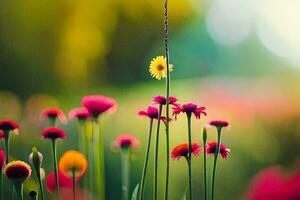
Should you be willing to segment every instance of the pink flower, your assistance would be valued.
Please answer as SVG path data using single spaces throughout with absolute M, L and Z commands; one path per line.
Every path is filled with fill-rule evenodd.
M 295 174 L 291 176 L 285 176 L 284 173 L 280 167 L 274 166 L 263 170 L 256 175 L 252 181 L 245 198 L 247 200 L 293 200 L 300 199 L 300 173 L 299 171 Z
M 140 143 L 140 141 L 136 138 L 133 136 L 129 134 L 122 134 L 117 137 L 113 143 L 113 145 L 116 149 L 125 148 L 133 148 L 135 149 L 139 147 Z
M 72 188 L 72 179 L 69 177 L 65 176 L 62 172 L 58 171 L 59 187 L 62 188 Z M 46 179 L 46 185 L 47 191 L 51 193 L 51 192 L 55 192 L 56 190 L 55 176 L 54 172 L 50 172 Z M 78 182 L 78 178 L 77 177 L 76 182 Z
M 108 111 L 112 111 L 116 109 L 117 105 L 116 101 L 114 99 L 104 96 L 96 95 L 93 95 L 89 96 L 84 96 L 82 99 L 82 106 L 86 108 L 93 117 L 96 118 L 101 114 Z
M 0 131 L 0 139 L 3 139 L 5 136 L 4 132 L 1 130 Z
M 155 104 L 166 105 L 166 97 L 164 96 L 154 96 L 153 99 L 153 101 Z M 177 102 L 177 98 L 174 96 L 170 96 L 169 99 L 169 104 L 173 105 L 177 105 L 176 102 Z
M 50 139 L 55 140 L 59 138 L 61 139 L 65 139 L 66 138 L 66 134 L 62 129 L 55 127 L 49 127 L 45 129 L 42 132 L 42 137 L 45 139 Z
M 157 108 L 152 106 L 148 106 L 147 111 L 139 111 L 138 115 L 143 116 L 149 117 L 151 119 L 157 119 L 158 117 L 158 110 Z
M 90 114 L 88 110 L 84 107 L 79 107 L 81 108 L 75 108 L 70 111 L 69 115 L 69 119 L 72 120 L 76 119 L 81 120 L 86 120 L 89 116 L 90 118 Z
M 0 151 L 0 174 L 5 164 L 5 153 L 1 148 Z
M 209 142 L 208 143 L 206 149 L 207 154 L 214 154 L 216 150 L 217 144 L 217 142 L 215 141 L 211 141 Z M 225 148 L 227 147 L 223 144 L 220 144 L 220 150 L 219 152 L 224 159 L 228 158 L 228 157 L 230 153 L 230 149 L 229 148 Z
M 175 105 L 172 109 L 173 109 L 173 115 L 175 116 L 175 120 L 180 113 L 185 113 L 191 115 L 193 113 L 197 119 L 200 119 L 201 115 L 202 114 L 206 116 L 208 114 L 205 111 L 206 108 L 204 107 L 198 107 L 196 104 L 192 103 L 189 103 L 181 105 L 179 104 Z
M 220 120 L 213 120 L 209 122 L 209 125 L 214 126 L 218 128 L 220 127 L 221 128 L 226 127 L 230 124 L 226 121 Z
M 40 117 L 41 121 L 44 121 L 46 119 L 54 119 L 54 120 L 58 119 L 62 124 L 66 124 L 67 123 L 67 119 L 64 113 L 61 109 L 57 108 L 48 108 L 44 109 L 41 113 Z
M 189 147 L 187 143 L 183 144 L 181 144 L 175 147 L 171 152 L 171 158 L 174 160 L 178 160 L 182 157 L 187 157 L 189 152 Z M 192 154 L 195 156 L 199 155 L 200 151 L 200 145 L 196 143 L 193 143 L 192 146 Z
M 12 131 L 17 130 L 19 129 L 19 125 L 12 120 L 1 120 L 0 123 L 0 130 L 5 131 L 3 132 L 8 131 Z

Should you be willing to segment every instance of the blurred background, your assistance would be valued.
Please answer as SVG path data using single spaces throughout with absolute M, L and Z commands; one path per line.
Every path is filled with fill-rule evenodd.
M 18 149 L 12 147 L 13 156 L 26 160 L 33 144 L 38 146 L 46 158 L 43 166 L 50 166 L 51 156 L 48 142 L 40 140 L 40 132 L 43 125 L 39 121 L 39 113 L 44 107 L 59 106 L 67 113 L 71 108 L 80 106 L 81 96 L 89 94 L 101 94 L 115 98 L 119 105 L 117 112 L 104 117 L 103 122 L 106 149 L 107 195 L 108 199 L 120 199 L 121 193 L 120 169 L 120 155 L 112 150 L 110 143 L 119 133 L 132 133 L 142 141 L 141 149 L 132 156 L 132 170 L 139 173 L 132 173 L 131 191 L 139 180 L 142 167 L 148 124 L 148 120 L 139 118 L 136 113 L 151 103 L 151 97 L 155 95 L 164 95 L 164 81 L 153 80 L 148 73 L 148 65 L 153 57 L 164 54 L 163 39 L 163 1 L 159 0 L 46 0 L 42 1 L 34 0 L 12 1 L 0 0 L 0 119 L 12 118 L 21 124 L 20 135 L 12 138 L 12 145 L 18 145 Z M 297 21 L 300 17 L 300 2 L 292 0 L 197 0 L 172 0 L 169 5 L 170 35 L 170 60 L 173 65 L 171 93 L 178 97 L 180 103 L 195 102 L 207 107 L 208 117 L 193 122 L 194 140 L 201 142 L 201 129 L 210 119 L 227 119 L 231 125 L 230 129 L 224 131 L 223 141 L 230 148 L 232 153 L 229 159 L 220 161 L 218 170 L 217 195 L 220 199 L 242 199 L 253 176 L 266 167 L 276 165 L 282 166 L 288 172 L 299 170 L 300 124 L 300 70 L 300 25 Z M 185 190 L 187 177 L 185 160 L 171 162 L 171 190 L 170 199 L 179 199 Z M 171 127 L 171 147 L 186 141 L 187 137 L 184 117 L 180 117 Z M 77 131 L 75 122 L 71 122 L 62 129 L 68 130 L 68 139 L 59 145 L 60 154 L 67 149 L 76 148 Z M 194 159 L 194 177 L 195 197 L 202 198 L 202 155 Z M 164 135 L 161 134 L 161 177 L 164 177 Z M 147 195 L 151 199 L 151 178 L 152 169 L 150 169 L 147 185 Z M 214 129 L 209 129 L 209 139 L 214 139 L 216 133 Z M 45 167 L 47 174 L 52 168 Z M 160 195 L 164 194 L 162 185 Z

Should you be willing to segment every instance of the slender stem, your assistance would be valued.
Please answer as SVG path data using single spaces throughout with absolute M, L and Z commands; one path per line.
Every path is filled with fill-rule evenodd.
M 191 132 L 191 114 L 189 113 L 187 113 L 188 129 L 188 143 L 189 149 L 188 160 L 188 164 L 189 180 L 189 192 L 190 196 L 189 194 L 190 200 L 192 200 L 193 199 L 192 194 L 192 161 L 191 157 L 192 153 L 192 149 Z
M 203 160 L 204 162 L 204 199 L 207 200 L 207 169 L 206 154 L 206 142 L 204 142 L 204 158 L 203 156 L 204 160 Z
M 212 182 L 212 188 L 211 190 L 212 194 L 211 199 L 214 200 L 215 198 L 215 184 L 216 174 L 217 160 L 220 149 L 221 135 L 221 128 L 217 128 L 218 134 L 217 138 L 218 137 L 217 141 L 218 139 L 217 145 L 215 151 L 214 158 L 213 167 Z
M 15 182 L 14 185 L 15 191 L 17 195 L 17 199 L 19 200 L 23 200 L 23 184 L 20 182 Z
M 146 153 L 145 152 L 145 157 L 143 169 L 141 180 L 141 186 L 139 195 L 139 199 L 142 200 L 143 198 L 144 191 L 144 187 L 145 183 L 147 170 L 149 158 L 150 149 L 151 145 L 151 139 L 153 123 L 153 119 L 150 120 L 150 121 L 148 137 Z
M 72 172 L 72 186 L 73 200 L 77 199 L 76 198 L 76 194 L 75 181 L 75 169 L 73 169 Z
M 155 149 L 154 166 L 154 200 L 157 200 L 157 187 L 158 189 L 157 185 L 158 171 L 158 161 L 159 145 L 159 137 L 161 117 L 162 109 L 162 105 L 159 106 L 158 120 L 157 127 L 156 138 Z
M 129 159 L 129 149 L 123 149 L 121 150 L 122 170 L 122 199 L 124 200 L 128 200 L 129 192 L 129 183 L 130 177 L 129 179 L 130 174 Z
M 51 140 L 52 144 L 53 160 L 53 164 L 55 176 L 56 190 L 57 199 L 59 199 L 59 183 L 58 172 L 57 161 L 57 157 L 56 140 L 52 140 L 52 142 Z
M 2 169 L 0 169 L 0 200 L 3 200 L 3 176 Z
M 89 142 L 88 135 L 86 129 L 87 123 L 85 120 L 82 125 L 83 134 L 83 138 L 82 138 L 84 141 L 84 153 L 89 163 L 90 163 L 90 159 L 89 146 Z M 89 166 L 88 172 L 87 176 L 84 177 L 84 185 L 86 188 L 90 188 L 90 180 L 89 182 L 90 177 L 89 176 L 91 167 Z
M 164 35 L 165 53 L 167 69 L 166 86 L 166 100 L 167 98 L 166 107 L 166 151 L 167 155 L 166 160 L 166 170 L 165 189 L 165 200 L 169 199 L 168 198 L 169 177 L 169 120 L 168 122 L 169 116 L 169 106 L 170 86 L 170 76 L 169 57 L 168 37 L 168 0 L 165 0 L 164 3 Z
M 41 178 L 42 177 L 38 176 L 38 180 L 41 193 L 41 199 L 44 200 L 45 200 L 44 191 Z
M 9 135 L 10 137 L 9 131 L 4 131 L 5 147 L 6 160 L 5 163 L 8 164 L 9 160 Z

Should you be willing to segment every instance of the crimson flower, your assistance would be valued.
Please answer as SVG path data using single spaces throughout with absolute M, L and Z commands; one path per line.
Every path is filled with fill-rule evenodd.
M 81 108 L 75 108 L 70 111 L 69 115 L 69 119 L 72 120 L 76 119 L 81 120 L 86 120 L 89 116 L 90 118 L 90 114 L 88 110 L 84 107 L 79 107 Z
M 129 134 L 122 134 L 117 137 L 113 143 L 113 146 L 117 149 L 124 148 L 128 149 L 126 148 L 133 148 L 135 149 L 139 147 L 140 143 L 140 141 L 135 137 Z
M 26 163 L 22 161 L 18 160 L 10 162 L 5 166 L 4 173 L 10 180 L 23 182 L 24 181 L 31 176 L 31 170 L 30 166 Z
M 209 122 L 209 125 L 214 126 L 218 128 L 221 128 L 226 127 L 230 124 L 226 121 L 220 120 L 213 120 Z
M 0 174 L 5 164 L 5 159 L 6 161 L 5 157 L 5 153 L 1 148 L 0 151 Z
M 62 172 L 59 171 L 58 173 L 59 185 L 60 188 L 72 188 L 72 178 L 70 177 L 65 176 Z M 47 191 L 51 193 L 56 191 L 55 175 L 54 172 L 50 172 L 46 179 L 46 185 Z M 76 182 L 78 182 L 78 180 L 80 179 L 76 178 Z
M 40 118 L 43 122 L 46 119 L 52 119 L 54 120 L 58 119 L 62 124 L 66 124 L 67 123 L 67 119 L 64 113 L 61 109 L 57 108 L 48 108 L 44 109 L 41 113 Z
M 172 108 L 173 112 L 174 117 L 175 115 L 175 120 L 180 113 L 185 113 L 189 115 L 194 114 L 194 116 L 198 119 L 200 119 L 201 115 L 202 114 L 206 116 L 208 114 L 205 111 L 206 108 L 201 106 L 202 107 L 197 107 L 199 106 L 193 103 L 187 103 L 182 105 L 178 104 L 176 105 Z
M 1 130 L 0 131 L 0 139 L 3 139 L 5 136 L 4 132 Z
M 112 111 L 116 109 L 117 105 L 116 101 L 114 99 L 104 96 L 96 95 L 92 95 L 90 96 L 84 96 L 82 99 L 82 106 L 85 107 L 94 118 L 98 118 L 99 115 L 103 113 L 108 111 Z
M 1 120 L 0 123 L 0 130 L 5 131 L 3 132 L 8 131 L 12 131 L 17 130 L 19 129 L 19 125 L 12 120 Z
M 49 127 L 45 129 L 42 132 L 42 137 L 45 139 L 50 139 L 55 140 L 59 138 L 61 139 L 65 139 L 66 137 L 66 133 L 61 129 L 57 127 Z
M 166 105 L 167 101 L 166 102 L 166 97 L 164 96 L 154 96 L 153 99 L 153 101 L 155 104 Z M 170 96 L 169 99 L 169 104 L 173 105 L 177 105 L 176 102 L 177 102 L 177 98 L 174 96 Z
M 206 150 L 207 154 L 215 154 L 216 148 L 217 146 L 217 142 L 215 141 L 211 141 L 209 142 L 208 142 Z M 219 152 L 224 159 L 228 158 L 228 157 L 230 153 L 230 149 L 225 146 L 224 144 L 220 144 L 220 150 Z
M 171 158 L 174 160 L 178 160 L 182 157 L 188 158 L 187 157 L 189 153 L 189 147 L 187 143 L 183 143 L 185 144 L 181 144 L 175 147 L 171 152 Z M 192 153 L 195 157 L 196 156 L 200 153 L 200 145 L 197 143 L 193 143 L 192 146 Z

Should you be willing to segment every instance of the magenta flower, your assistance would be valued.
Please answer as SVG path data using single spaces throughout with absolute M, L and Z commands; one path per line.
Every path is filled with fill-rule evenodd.
M 206 150 L 207 154 L 215 154 L 217 145 L 217 142 L 215 141 L 212 141 L 208 142 Z M 230 153 L 230 149 L 229 148 L 225 148 L 227 147 L 223 144 L 220 144 L 220 150 L 219 152 L 224 159 L 228 158 L 228 157 Z
M 72 188 L 72 180 L 71 178 L 66 176 L 61 172 L 60 171 L 58 172 L 59 186 L 61 188 Z M 48 192 L 52 193 L 56 191 L 55 174 L 54 172 L 50 172 L 46 179 L 46 187 Z M 75 179 L 76 183 L 77 183 L 79 179 L 77 178 Z
M 81 120 L 85 120 L 90 117 L 90 114 L 88 110 L 84 107 L 79 107 L 81 108 L 75 108 L 70 111 L 69 115 L 69 119 L 72 120 L 76 119 Z
M 158 117 L 158 110 L 157 108 L 152 106 L 148 106 L 147 111 L 140 111 L 139 110 L 138 115 L 143 116 L 149 117 L 151 119 L 157 119 Z
M 19 129 L 19 125 L 12 120 L 1 120 L 0 123 L 0 130 L 4 131 L 2 132 L 9 131 L 14 131 Z
M 57 118 L 62 124 L 66 124 L 67 123 L 67 119 L 64 113 L 61 109 L 57 108 L 48 108 L 44 109 L 41 113 L 40 117 L 41 121 L 43 121 L 47 119 L 50 119 L 55 121 Z
M 59 138 L 61 139 L 65 139 L 66 138 L 66 134 L 62 129 L 55 127 L 49 127 L 45 129 L 42 132 L 42 136 L 44 139 L 48 139 L 55 140 Z
M 153 101 L 155 104 L 166 105 L 166 97 L 164 96 L 154 96 L 153 99 Z M 177 102 L 177 98 L 174 96 L 170 96 L 169 99 L 169 104 L 173 105 L 177 105 L 176 102 Z
M 194 114 L 197 119 L 200 119 L 201 115 L 202 114 L 206 116 L 208 114 L 205 111 L 206 108 L 204 107 L 198 107 L 196 104 L 192 103 L 187 103 L 182 105 L 178 104 L 176 105 L 172 108 L 173 110 L 173 115 L 175 116 L 175 120 L 180 113 L 185 113 L 189 115 Z
M 175 147 L 171 152 L 171 158 L 174 160 L 178 160 L 182 157 L 186 157 L 186 159 L 189 153 L 189 147 L 187 143 L 183 144 L 181 144 Z M 201 148 L 200 150 L 200 145 L 197 143 L 193 143 L 191 147 L 193 148 L 191 148 L 192 150 L 192 154 L 195 156 L 199 155 Z
M 84 96 L 82 99 L 82 106 L 85 107 L 94 118 L 98 118 L 99 115 L 103 113 L 108 111 L 112 111 L 116 109 L 117 105 L 116 101 L 114 99 L 104 96 L 96 95 L 92 95 L 90 96 Z
M 5 157 L 5 153 L 1 148 L 0 151 L 0 174 L 2 170 L 5 165 L 5 161 L 6 161 Z
M 113 145 L 116 149 L 125 148 L 131 148 L 135 149 L 139 147 L 140 145 L 140 141 L 135 137 L 129 134 L 122 134 L 117 137 L 113 143 Z
M 0 139 L 3 139 L 5 136 L 4 131 L 0 130 Z
M 220 120 L 213 120 L 209 122 L 209 125 L 214 126 L 218 128 L 221 128 L 226 127 L 230 124 L 226 121 Z

